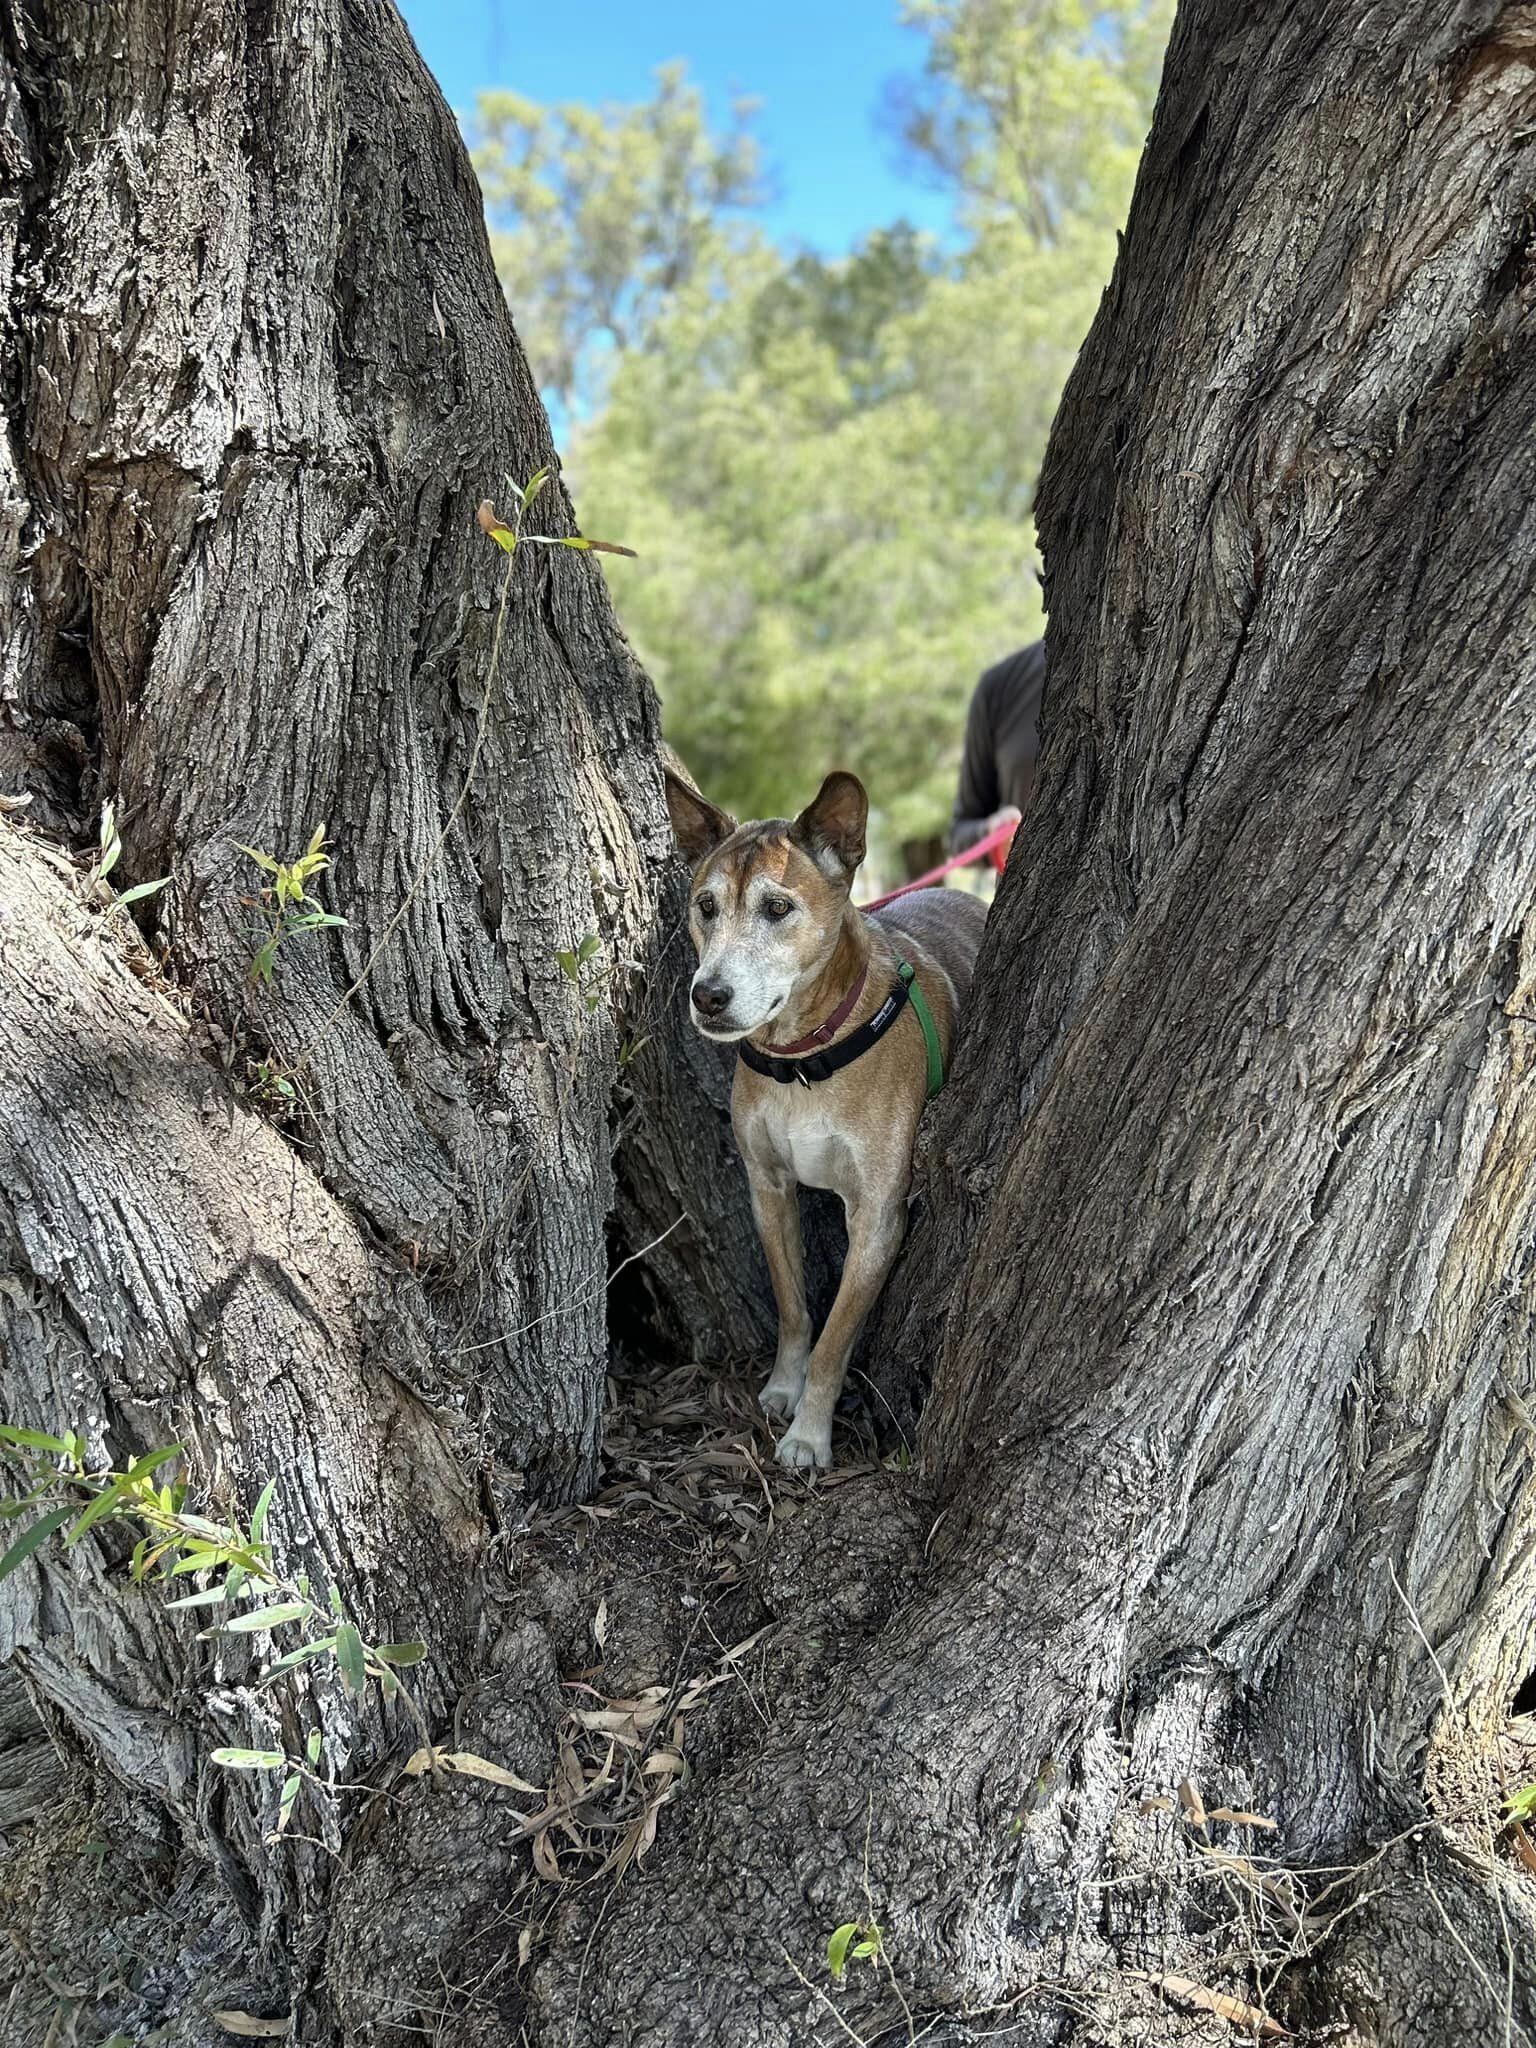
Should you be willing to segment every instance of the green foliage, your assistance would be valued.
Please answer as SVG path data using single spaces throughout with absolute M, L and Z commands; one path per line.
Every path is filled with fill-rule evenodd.
M 865 1960 L 875 1963 L 882 1959 L 884 1952 L 883 1930 L 875 1922 L 851 1921 L 836 1928 L 828 1941 L 827 1960 L 830 1973 L 835 1981 L 841 1981 L 848 1962 L 852 1960 Z
M 578 398 L 568 463 L 584 512 L 600 529 L 648 531 L 647 560 L 614 594 L 627 629 L 663 697 L 667 735 L 710 796 L 743 816 L 786 813 L 832 764 L 856 767 L 871 788 L 884 841 L 942 831 L 952 804 L 966 704 L 980 670 L 1042 630 L 1030 518 L 1033 487 L 1059 393 L 1109 274 L 1151 105 L 1173 0 L 1048 0 L 1024 10 L 1006 0 L 911 0 L 907 15 L 928 34 L 927 70 L 891 108 L 911 152 L 955 190 L 958 236 L 942 247 L 897 222 L 837 261 L 776 250 L 739 218 L 756 173 L 741 125 L 711 134 L 697 93 L 672 71 L 645 106 L 598 112 L 519 105 L 510 123 L 482 107 L 479 159 L 512 311 L 546 387 Z M 600 376 L 575 369 L 583 336 L 600 330 Z M 661 163 L 688 166 L 674 222 Z
M 124 908 L 153 896 L 168 885 L 170 876 L 135 885 L 120 893 L 108 886 L 108 879 L 121 857 L 122 847 L 115 814 L 115 804 L 110 801 L 104 805 L 100 823 L 97 855 L 90 872 L 88 885 L 92 894 L 115 908 Z
M 293 936 L 346 925 L 346 918 L 326 911 L 320 901 L 310 893 L 310 884 L 333 865 L 325 850 L 325 825 L 315 829 L 304 853 L 291 862 L 283 862 L 267 852 L 237 842 L 238 847 L 272 880 L 261 887 L 259 905 L 267 920 L 267 928 L 251 960 L 251 980 L 271 984 L 279 947 Z
M 493 251 L 523 342 L 540 381 L 564 406 L 595 399 L 607 358 L 639 344 L 666 300 L 709 264 L 727 217 L 759 205 L 763 197 L 756 144 L 749 131 L 752 105 L 740 100 L 725 133 L 711 132 L 702 97 L 676 62 L 657 69 L 655 97 L 639 105 L 542 105 L 505 90 L 481 95 L 471 142 L 487 205 Z
M 889 112 L 906 145 L 919 160 L 956 187 L 969 217 L 1010 217 L 1035 244 L 1049 245 L 1076 226 L 1112 231 L 1121 224 L 1150 115 L 1174 8 L 1173 0 L 1035 0 L 1025 8 L 1014 0 L 904 0 L 903 19 L 926 32 L 930 48 L 921 81 L 892 91 Z
M 635 558 L 635 551 L 620 544 L 590 539 L 580 535 L 550 536 L 525 532 L 523 525 L 527 511 L 547 483 L 550 471 L 542 467 L 524 486 L 511 485 L 516 503 L 510 527 L 498 517 L 490 500 L 482 501 L 477 514 L 480 527 L 509 558 L 515 555 L 520 544 L 584 552 L 600 552 Z
M 631 523 L 661 505 L 660 537 L 622 593 L 624 621 L 663 696 L 668 735 L 704 789 L 741 815 L 781 815 L 798 806 L 828 765 L 855 766 L 876 793 L 888 831 L 922 833 L 947 820 L 966 700 L 982 660 L 1030 636 L 1041 616 L 1029 572 L 1029 538 L 1013 514 L 979 504 L 966 468 L 938 454 L 952 437 L 940 397 L 913 376 L 898 334 L 923 314 L 888 314 L 884 299 L 862 304 L 863 260 L 799 269 L 793 287 L 803 302 L 822 296 L 826 331 L 853 337 L 857 353 L 846 358 L 812 325 L 788 327 L 778 319 L 786 273 L 769 251 L 741 257 L 723 294 L 699 285 L 678 295 L 652 347 L 616 368 L 610 408 L 577 438 L 574 460 L 584 500 L 605 523 Z
M 1524 1823 L 1536 1820 L 1536 1783 L 1524 1784 L 1506 1797 L 1505 1803 L 1507 1818 Z
M 583 936 L 574 950 L 560 950 L 555 957 L 563 975 L 576 988 L 589 1017 L 601 1006 L 611 975 L 611 970 L 600 961 L 601 939 L 595 931 Z
M 258 1683 L 265 1686 L 303 1662 L 333 1659 L 344 1688 L 357 1695 L 376 1683 L 385 1701 L 400 1700 L 424 1736 L 426 1725 L 397 1671 L 424 1658 L 428 1645 L 419 1641 L 373 1644 L 364 1638 L 333 1587 L 321 1601 L 303 1573 L 290 1577 L 278 1570 L 266 1532 L 276 1482 L 264 1485 L 248 1521 L 214 1519 L 190 1510 L 186 1485 L 159 1476 L 183 1448 L 175 1444 L 144 1454 L 123 1470 L 91 1466 L 84 1439 L 74 1431 L 63 1437 L 0 1424 L 0 1457 L 18 1486 L 17 1497 L 0 1503 L 0 1516 L 13 1520 L 43 1510 L 0 1559 L 0 1580 L 18 1568 L 61 1531 L 66 1549 L 107 1524 L 124 1524 L 138 1533 L 129 1564 L 129 1578 L 140 1584 L 154 1576 L 167 1592 L 179 1581 L 192 1581 L 195 1589 L 166 1600 L 167 1611 L 209 1613 L 202 1637 L 272 1634 L 298 1637 L 265 1668 Z M 218 1748 L 211 1760 L 232 1770 L 285 1772 L 276 1833 L 286 1829 L 304 1780 L 319 1784 L 320 1731 L 310 1733 L 302 1759 L 277 1750 Z
M 272 1110 L 281 1110 L 292 1106 L 298 1099 L 298 1090 L 293 1079 L 270 1060 L 248 1061 L 249 1093 L 259 1102 Z

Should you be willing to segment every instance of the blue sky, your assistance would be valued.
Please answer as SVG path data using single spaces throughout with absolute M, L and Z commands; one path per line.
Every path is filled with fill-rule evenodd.
M 632 100 L 646 97 L 655 65 L 682 56 L 722 116 L 738 89 L 763 102 L 757 124 L 778 194 L 763 220 L 774 235 L 835 255 L 867 231 L 901 216 L 938 232 L 948 223 L 948 201 L 896 163 L 896 145 L 876 124 L 887 80 L 920 69 L 925 39 L 898 21 L 897 0 L 588 0 L 400 0 L 405 19 L 452 106 L 465 113 L 480 89 L 503 84 L 537 99 Z

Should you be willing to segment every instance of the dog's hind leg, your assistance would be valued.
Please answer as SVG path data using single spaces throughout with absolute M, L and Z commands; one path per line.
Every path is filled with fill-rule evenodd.
M 812 1353 L 793 1424 L 776 1448 L 776 1460 L 786 1467 L 831 1467 L 831 1418 L 845 1378 L 849 1356 L 863 1322 L 888 1277 L 906 1230 L 907 1206 L 903 1196 L 878 1200 L 868 1198 L 848 1205 L 849 1246 L 835 1302 Z
M 768 1261 L 779 1317 L 778 1344 L 773 1372 L 759 1393 L 760 1406 L 776 1420 L 787 1421 L 794 1413 L 805 1383 L 810 1347 L 811 1326 L 804 1293 L 802 1238 L 795 1182 L 790 1178 L 768 1180 L 753 1172 L 749 1178 L 754 1215 Z

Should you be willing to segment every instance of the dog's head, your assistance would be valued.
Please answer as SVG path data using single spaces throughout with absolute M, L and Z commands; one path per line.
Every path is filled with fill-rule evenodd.
M 864 857 L 868 798 L 859 779 L 841 770 L 828 775 L 814 801 L 797 817 L 741 825 L 668 769 L 666 776 L 668 808 L 680 848 L 695 864 L 691 890 L 690 927 L 700 962 L 691 986 L 691 1014 L 696 1027 L 707 1037 L 730 1042 L 760 1029 L 784 1008 L 796 988 L 818 974 L 835 947 L 855 872 Z

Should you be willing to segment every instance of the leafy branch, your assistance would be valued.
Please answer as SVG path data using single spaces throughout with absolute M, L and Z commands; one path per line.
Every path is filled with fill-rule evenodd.
M 171 878 L 167 876 L 135 885 L 120 893 L 110 887 L 108 879 L 121 857 L 122 845 L 116 821 L 115 804 L 110 801 L 104 805 L 100 822 L 97 854 L 87 878 L 90 894 L 114 908 L 122 908 L 151 897 L 167 886 Z
M 183 1449 L 179 1443 L 145 1453 L 124 1470 L 91 1466 L 83 1437 L 73 1431 L 63 1437 L 0 1423 L 0 1456 L 20 1478 L 20 1496 L 0 1503 L 0 1520 L 18 1521 L 34 1509 L 44 1510 L 0 1557 L 0 1580 L 11 1574 L 60 1532 L 67 1551 L 93 1530 L 124 1521 L 139 1531 L 128 1568 L 134 1584 L 157 1574 L 160 1583 L 192 1582 L 194 1589 L 166 1602 L 167 1611 L 207 1611 L 212 1618 L 200 1637 L 296 1632 L 299 1640 L 265 1667 L 258 1684 L 268 1686 L 283 1673 L 315 1659 L 332 1658 L 346 1692 L 360 1696 L 375 1682 L 386 1702 L 400 1701 L 427 1742 L 426 1720 L 398 1672 L 423 1660 L 428 1646 L 422 1641 L 371 1643 L 349 1617 L 334 1586 L 320 1597 L 305 1573 L 286 1575 L 275 1564 L 266 1528 L 276 1481 L 264 1485 L 247 1523 L 233 1516 L 221 1521 L 190 1511 L 186 1484 L 161 1475 Z M 278 1833 L 286 1826 L 301 1784 L 319 1760 L 319 1731 L 311 1734 L 303 1761 L 276 1750 L 214 1749 L 211 1759 L 225 1768 L 287 1771 L 280 1802 Z
M 603 552 L 636 559 L 636 551 L 620 544 L 589 539 L 580 535 L 550 536 L 525 533 L 523 527 L 527 512 L 550 478 L 550 470 L 546 467 L 538 470 L 520 490 L 514 486 L 518 501 L 511 526 L 497 518 L 492 500 L 483 500 L 477 510 L 477 521 L 482 530 L 510 556 L 514 555 L 520 543 L 582 552 Z
M 845 1922 L 834 1930 L 827 1944 L 827 1960 L 829 1971 L 835 1981 L 840 1981 L 850 1960 L 876 1961 L 884 1958 L 884 1940 L 882 1928 L 871 1920 Z
M 346 926 L 347 918 L 326 911 L 318 899 L 309 893 L 309 884 L 333 865 L 325 850 L 325 824 L 316 828 L 305 852 L 292 862 L 282 862 L 268 852 L 236 842 L 237 846 L 272 880 L 261 888 L 259 905 L 268 919 L 268 931 L 251 962 L 251 980 L 271 984 L 278 948 L 289 938 L 302 933 Z
M 606 987 L 611 979 L 611 970 L 600 962 L 593 964 L 601 950 L 601 938 L 596 932 L 587 932 L 574 950 L 560 950 L 555 957 L 561 972 L 577 991 L 589 1017 L 601 1007 Z

